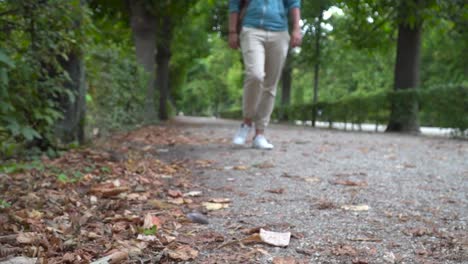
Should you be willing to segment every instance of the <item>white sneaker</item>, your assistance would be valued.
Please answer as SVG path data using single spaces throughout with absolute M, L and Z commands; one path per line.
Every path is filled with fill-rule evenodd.
M 253 147 L 259 149 L 270 150 L 274 148 L 274 145 L 273 145 L 267 141 L 267 139 L 262 135 L 257 135 L 254 139 L 253 143 Z
M 241 124 L 241 125 L 233 139 L 233 144 L 238 145 L 244 145 L 249 134 L 252 128 L 252 127 L 245 124 Z

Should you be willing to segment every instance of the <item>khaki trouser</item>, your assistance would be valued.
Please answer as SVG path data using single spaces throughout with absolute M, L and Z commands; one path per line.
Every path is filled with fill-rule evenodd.
M 252 28 L 243 27 L 240 36 L 241 47 L 245 69 L 243 99 L 243 112 L 244 118 L 253 119 L 256 129 L 265 129 L 269 122 L 274 107 L 276 90 L 288 51 L 290 37 L 288 31 L 275 32 Z

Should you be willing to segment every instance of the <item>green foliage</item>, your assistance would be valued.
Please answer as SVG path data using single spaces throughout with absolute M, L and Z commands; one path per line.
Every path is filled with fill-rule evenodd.
M 105 17 L 95 20 L 95 26 L 87 32 L 90 39 L 85 59 L 87 73 L 88 91 L 87 97 L 88 109 L 88 128 L 94 128 L 98 127 L 105 130 L 110 129 L 118 129 L 141 122 L 142 119 L 146 85 L 149 78 L 142 68 L 136 61 L 130 29 L 127 25 L 114 18 Z M 102 39 L 103 31 L 109 37 Z
M 143 235 L 156 235 L 158 230 L 156 225 L 155 224 L 152 228 L 148 229 L 142 229 L 141 232 Z
M 241 102 L 242 91 L 241 86 L 241 71 L 242 67 L 240 61 L 239 53 L 234 51 L 229 50 L 225 42 L 216 35 L 211 35 L 208 40 L 212 45 L 212 52 L 205 58 L 197 60 L 195 65 L 189 70 L 187 82 L 183 89 L 183 96 L 182 100 L 177 102 L 177 105 L 180 110 L 191 115 L 203 115 L 207 116 L 214 115 L 218 115 L 219 112 L 237 105 Z
M 316 106 L 312 104 L 298 104 L 285 107 L 277 107 L 273 114 L 273 118 L 279 117 L 281 113 L 285 113 L 289 120 L 312 120 L 312 110 L 315 109 L 320 113 L 318 119 L 322 121 L 332 122 L 346 122 L 358 124 L 367 123 L 384 124 L 389 120 L 390 112 L 390 106 L 392 101 L 403 102 L 409 101 L 414 99 L 419 101 L 420 109 L 420 121 L 422 125 L 427 126 L 456 128 L 462 135 L 468 128 L 468 117 L 466 114 L 468 107 L 468 86 L 458 85 L 450 85 L 442 87 L 433 87 L 429 89 L 415 89 L 395 91 L 385 91 L 366 94 L 359 93 L 355 93 L 335 101 L 324 101 L 318 102 Z M 234 109 L 221 113 L 221 116 L 227 118 L 241 118 L 242 114 L 241 109 Z
M 12 162 L 1 164 L 0 165 L 0 173 L 11 174 L 20 173 L 20 172 L 33 170 L 44 171 L 45 168 L 41 161 L 36 160 L 34 161 L 23 163 Z
M 4 13 L 0 22 L 0 27 L 7 29 L 1 32 L 0 71 L 0 130 L 0 154 L 7 156 L 14 154 L 15 150 L 24 142 L 39 140 L 47 146 L 54 142 L 54 125 L 62 116 L 58 102 L 60 98 L 67 97 L 73 99 L 75 95 L 65 91 L 64 85 L 70 78 L 63 68 L 62 63 L 68 59 L 67 53 L 77 49 L 83 42 L 84 38 L 75 23 L 87 14 L 81 8 L 78 0 L 70 1 L 59 1 L 55 0 L 41 1 L 25 0 L 23 1 L 1 1 L 0 6 L 0 13 Z
M 0 199 L 0 209 L 6 209 L 12 206 L 11 205 L 9 202 L 8 202 L 2 199 Z

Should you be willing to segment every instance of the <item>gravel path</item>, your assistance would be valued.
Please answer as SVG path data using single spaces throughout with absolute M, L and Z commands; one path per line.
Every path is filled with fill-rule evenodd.
M 272 263 L 274 259 L 278 264 L 278 257 L 293 257 L 296 262 L 283 263 L 468 263 L 468 142 L 448 139 L 400 135 L 334 131 L 319 129 L 273 125 L 268 132 L 269 137 L 276 147 L 273 151 L 261 151 L 248 148 L 235 148 L 230 145 L 231 136 L 237 128 L 238 122 L 213 119 L 178 117 L 171 125 L 180 127 L 188 135 L 212 139 L 210 144 L 195 146 L 175 146 L 161 157 L 166 159 L 185 158 L 214 161 L 214 168 L 198 169 L 193 171 L 206 196 L 229 198 L 233 201 L 228 209 L 207 213 L 211 223 L 207 226 L 229 238 L 246 238 L 241 229 L 265 226 L 272 231 L 290 231 L 294 235 L 288 248 L 278 248 L 260 244 L 201 251 L 201 263 L 221 263 L 227 252 L 233 256 L 253 250 L 261 254 L 252 254 L 247 263 Z

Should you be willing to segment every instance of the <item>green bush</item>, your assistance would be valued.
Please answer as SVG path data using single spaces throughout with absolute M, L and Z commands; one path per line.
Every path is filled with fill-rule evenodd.
M 434 87 L 427 89 L 422 89 L 386 92 L 378 92 L 370 94 L 354 94 L 337 101 L 327 102 L 318 102 L 316 106 L 309 104 L 293 105 L 285 107 L 276 107 L 272 115 L 272 119 L 277 119 L 282 116 L 288 116 L 287 120 L 312 120 L 312 115 L 314 107 L 321 114 L 317 116 L 317 120 L 329 122 L 349 122 L 359 124 L 366 123 L 381 124 L 385 124 L 389 121 L 391 105 L 393 100 L 400 103 L 407 104 L 417 99 L 419 106 L 419 113 L 420 123 L 422 126 L 445 127 L 458 129 L 461 133 L 468 128 L 468 86 L 460 85 L 449 85 L 442 87 Z M 242 118 L 242 112 L 239 108 L 222 112 L 221 116 L 227 118 Z M 404 116 L 405 112 L 398 115 Z
M 147 84 L 149 77 L 141 67 L 137 64 L 133 51 L 124 45 L 111 43 L 106 45 L 93 45 L 89 47 L 86 59 L 86 63 L 88 87 L 88 121 L 87 123 L 89 127 L 98 127 L 102 129 L 118 129 L 123 127 L 141 122 L 143 117 L 144 103 Z
M 78 1 L 43 1 L 25 0 L 23 1 L 3 1 L 0 6 L 4 10 L 15 10 L 15 12 L 7 12 L 0 22 L 0 27 L 8 30 L 0 31 L 0 43 L 2 47 L 0 53 L 0 155 L 8 157 L 18 152 L 22 145 L 40 142 L 39 147 L 46 148 L 54 144 L 54 125 L 62 116 L 59 104 L 60 98 L 67 97 L 74 100 L 75 95 L 67 91 L 64 87 L 70 78 L 61 65 L 68 59 L 67 54 L 78 49 L 79 45 L 84 41 L 82 31 L 76 26 L 76 22 L 86 16 Z M 8 22 L 14 20 L 14 25 Z

